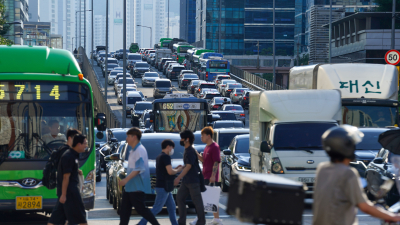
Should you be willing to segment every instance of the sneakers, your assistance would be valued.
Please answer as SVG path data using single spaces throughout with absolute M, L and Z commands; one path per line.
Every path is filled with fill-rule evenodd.
M 222 220 L 214 218 L 211 222 L 207 223 L 207 225 L 223 225 Z
M 196 224 L 198 220 L 197 216 L 193 221 L 188 224 L 192 225 L 196 225 Z

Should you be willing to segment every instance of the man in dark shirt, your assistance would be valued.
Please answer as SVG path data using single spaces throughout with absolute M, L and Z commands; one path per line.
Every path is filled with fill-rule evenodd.
M 176 205 L 171 191 L 166 189 L 170 187 L 165 184 L 170 182 L 173 189 L 172 181 L 173 182 L 176 174 L 182 172 L 183 167 L 180 165 L 173 170 L 171 163 L 171 157 L 174 153 L 174 149 L 175 145 L 173 141 L 169 139 L 165 139 L 161 144 L 162 150 L 161 154 L 157 156 L 156 161 L 156 184 L 155 188 L 156 192 L 156 198 L 152 210 L 151 210 L 154 215 L 157 215 L 162 209 L 164 205 L 166 205 L 170 220 L 172 225 L 178 225 L 176 217 Z M 142 218 L 138 225 L 146 225 L 147 221 L 146 219 Z
M 179 216 L 178 225 L 186 225 L 186 200 L 190 194 L 191 198 L 196 209 L 198 220 L 196 224 L 199 225 L 205 225 L 205 216 L 204 207 L 201 194 L 200 185 L 199 171 L 198 160 L 197 156 L 196 151 L 192 146 L 194 139 L 194 135 L 190 130 L 186 130 L 180 133 L 181 140 L 180 144 L 185 147 L 184 158 L 184 162 L 185 166 L 181 174 L 175 179 L 174 184 L 176 187 L 182 178 L 182 182 L 177 194 L 177 201 L 179 212 Z
M 69 224 L 80 224 L 82 225 L 87 224 L 86 218 L 86 214 L 83 202 L 78 188 L 79 180 L 78 173 L 79 175 L 79 154 L 84 152 L 88 145 L 87 138 L 83 135 L 79 134 L 74 136 L 72 145 L 72 149 L 68 149 L 63 155 L 60 160 L 58 167 L 58 171 L 57 176 L 62 177 L 61 188 L 58 188 L 57 194 L 58 196 L 58 200 L 54 208 L 51 216 L 49 220 L 48 225 L 57 224 L 64 224 L 67 219 Z

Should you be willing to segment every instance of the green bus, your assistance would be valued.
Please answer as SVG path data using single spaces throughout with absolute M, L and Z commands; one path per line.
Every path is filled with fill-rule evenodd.
M 214 50 L 204 49 L 197 49 L 193 54 L 190 61 L 191 69 L 192 70 L 197 74 L 198 74 L 200 78 L 200 71 L 202 64 L 201 66 L 200 58 L 202 57 L 200 57 L 202 53 L 212 53 L 216 52 Z
M 13 211 L 28 212 L 51 212 L 57 200 L 56 189 L 49 189 L 42 184 L 43 170 L 52 151 L 57 149 L 66 142 L 65 134 L 70 127 L 80 130 L 88 139 L 88 151 L 79 155 L 79 164 L 84 176 L 82 199 L 87 210 L 94 208 L 95 194 L 95 163 L 96 157 L 94 131 L 95 121 L 97 128 L 101 131 L 105 131 L 105 115 L 98 113 L 94 119 L 92 88 L 89 81 L 84 78 L 77 62 L 69 51 L 39 46 L 8 46 L 0 45 L 0 60 L 1 64 L 0 77 L 0 211 L 7 212 Z
M 171 38 L 161 38 L 160 41 L 160 48 L 162 49 L 167 48 L 169 47 L 169 43 L 174 39 Z
M 186 45 L 174 44 L 173 47 L 172 58 L 177 60 L 178 63 L 183 63 L 184 60 L 187 52 L 190 48 L 191 49 L 195 47 L 191 45 Z

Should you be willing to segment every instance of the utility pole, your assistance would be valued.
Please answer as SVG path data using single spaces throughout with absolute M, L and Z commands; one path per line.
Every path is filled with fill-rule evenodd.
M 80 2 L 79 7 L 79 16 L 80 14 L 79 19 L 79 48 L 81 45 L 81 36 L 82 38 L 81 31 L 81 1 L 83 0 L 78 1 Z
M 395 19 L 396 13 L 395 15 L 396 4 L 396 0 L 392 0 L 393 3 L 392 8 L 392 19 L 391 36 L 391 49 L 395 49 L 395 21 L 396 17 Z
M 332 52 L 331 50 L 332 46 L 331 42 L 332 36 L 332 0 L 330 0 L 330 5 L 329 20 L 329 63 L 331 63 L 331 52 Z M 394 1 L 396 0 L 392 0 Z
M 127 101 L 126 94 L 126 0 L 124 0 L 123 20 L 123 101 L 122 99 L 123 103 L 122 124 L 122 128 L 126 128 L 126 103 L 127 105 L 126 99 Z
M 93 1 L 95 0 L 92 0 L 91 3 L 91 11 L 92 9 L 91 18 L 91 23 L 92 21 L 91 30 L 91 54 L 90 52 L 91 56 L 91 63 L 93 67 L 94 63 L 93 55 L 94 49 L 94 16 Z
M 276 73 L 275 68 L 275 0 L 273 0 L 273 90 L 275 90 L 276 76 L 275 71 Z
M 84 50 L 85 54 L 87 52 L 86 47 L 86 0 L 84 0 Z
M 299 55 L 299 48 L 300 44 L 301 43 L 297 42 L 297 66 L 299 66 L 299 58 L 300 60 Z
M 257 50 L 258 53 L 257 58 L 257 69 L 261 68 L 260 67 L 259 53 L 259 41 L 257 41 L 258 52 Z
M 169 38 L 169 0 L 168 1 L 168 25 L 167 34 L 167 38 Z
M 109 2 L 110 1 L 106 0 L 106 44 L 105 61 L 105 87 L 105 100 L 107 103 L 108 80 L 108 16 L 109 18 L 108 12 L 109 6 Z

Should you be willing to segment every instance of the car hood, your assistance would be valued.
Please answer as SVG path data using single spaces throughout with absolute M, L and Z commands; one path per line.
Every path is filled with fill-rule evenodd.
M 250 154 L 248 153 L 239 153 L 235 155 L 238 157 L 237 163 L 238 161 L 238 164 L 245 166 L 250 166 Z
M 143 110 L 134 110 L 134 113 L 138 115 L 142 115 L 143 114 Z
M 152 77 L 144 77 L 143 79 L 150 81 L 151 80 L 153 81 L 160 78 Z
M 370 160 L 370 161 L 374 159 L 376 156 L 379 150 L 357 150 L 355 151 L 356 159 L 359 160 Z
M 150 172 L 150 174 L 155 174 L 156 172 L 156 160 L 149 160 L 148 163 L 149 168 Z M 171 159 L 171 164 L 172 168 L 176 168 L 177 166 L 182 165 L 182 166 L 184 165 L 183 158 L 181 159 Z

